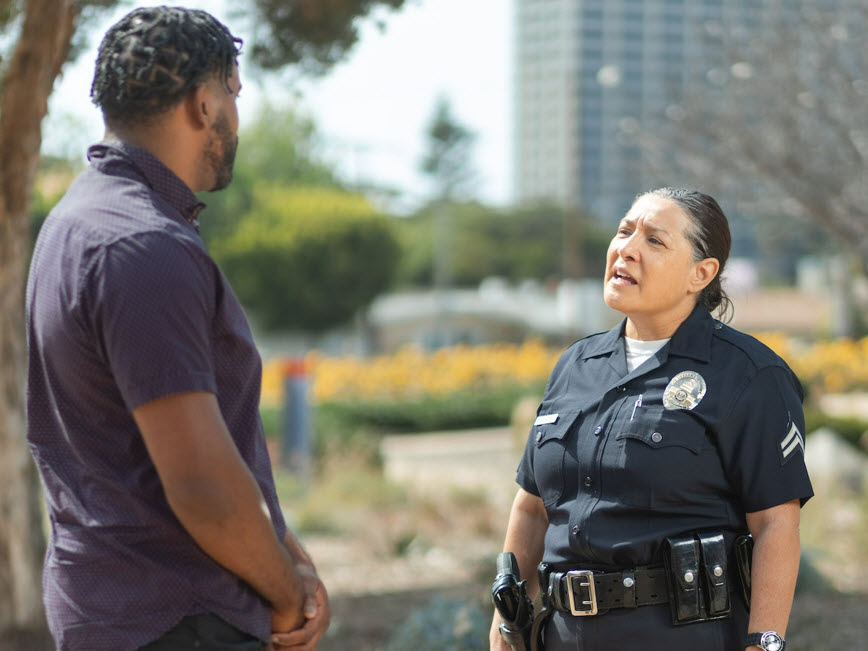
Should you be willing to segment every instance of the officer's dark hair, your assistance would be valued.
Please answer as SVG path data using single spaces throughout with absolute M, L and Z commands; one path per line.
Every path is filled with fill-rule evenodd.
M 716 200 L 709 195 L 693 189 L 664 187 L 641 194 L 637 199 L 643 196 L 655 196 L 667 199 L 678 205 L 688 217 L 693 226 L 685 233 L 692 246 L 695 262 L 711 257 L 719 261 L 718 275 L 701 291 L 698 302 L 710 312 L 719 311 L 719 317 L 724 321 L 730 321 L 733 310 L 732 302 L 722 288 L 721 279 L 731 248 L 731 236 L 727 218 Z
M 108 30 L 99 48 L 91 91 L 92 102 L 101 108 L 107 125 L 130 126 L 149 123 L 179 103 L 187 93 L 216 75 L 225 83 L 231 75 L 241 49 L 241 39 L 233 36 L 225 26 L 205 11 L 176 7 L 158 6 L 133 10 Z

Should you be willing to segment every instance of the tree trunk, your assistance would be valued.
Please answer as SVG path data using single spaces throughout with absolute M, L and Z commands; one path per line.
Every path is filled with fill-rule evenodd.
M 22 5 L 23 18 L 20 35 L 0 86 L 2 90 L 0 101 L 0 648 L 45 648 L 45 623 L 41 599 L 41 567 L 45 547 L 38 478 L 25 441 L 24 410 L 25 350 L 23 296 L 25 269 L 29 240 L 29 203 L 41 147 L 41 122 L 47 111 L 47 101 L 60 68 L 67 57 L 78 13 L 73 0 L 29 0 Z

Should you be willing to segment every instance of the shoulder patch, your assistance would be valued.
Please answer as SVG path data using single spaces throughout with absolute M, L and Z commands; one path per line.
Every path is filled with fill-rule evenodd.
M 790 425 L 787 432 L 779 444 L 779 449 L 781 465 L 784 465 L 799 452 L 804 456 L 805 446 L 804 437 L 790 416 Z

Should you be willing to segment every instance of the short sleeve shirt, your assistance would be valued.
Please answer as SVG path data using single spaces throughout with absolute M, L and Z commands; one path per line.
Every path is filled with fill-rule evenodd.
M 627 371 L 623 334 L 624 325 L 577 342 L 562 355 L 551 375 L 517 473 L 519 486 L 542 498 L 549 518 L 543 561 L 552 564 L 579 564 L 590 569 L 619 569 L 662 562 L 660 545 L 665 537 L 701 530 L 722 530 L 730 540 L 746 530 L 746 514 L 798 499 L 803 503 L 813 494 L 804 461 L 804 422 L 801 384 L 783 360 L 758 341 L 714 320 L 706 310 L 697 307 L 664 347 L 632 372 Z
M 278 537 L 285 536 L 285 523 L 278 504 L 259 414 L 261 363 L 245 315 L 228 282 L 207 253 L 194 220 L 202 205 L 188 187 L 157 159 L 144 150 L 125 143 L 95 145 L 89 150 L 90 167 L 77 178 L 42 226 L 33 255 L 27 289 L 27 326 L 29 353 L 27 408 L 28 441 L 44 484 L 52 532 L 42 580 L 49 625 L 60 649 L 121 650 L 137 648 L 156 638 L 186 616 L 207 611 L 264 640 L 271 632 L 267 604 L 245 583 L 204 554 L 173 514 L 131 413 L 139 405 L 179 392 L 204 391 L 216 394 L 223 417 L 236 446 L 261 488 Z

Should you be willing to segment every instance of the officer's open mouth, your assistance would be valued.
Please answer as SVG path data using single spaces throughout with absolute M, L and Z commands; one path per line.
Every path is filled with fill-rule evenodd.
M 625 274 L 615 271 L 613 274 L 613 278 L 618 281 L 634 285 L 638 283 L 631 277 Z

